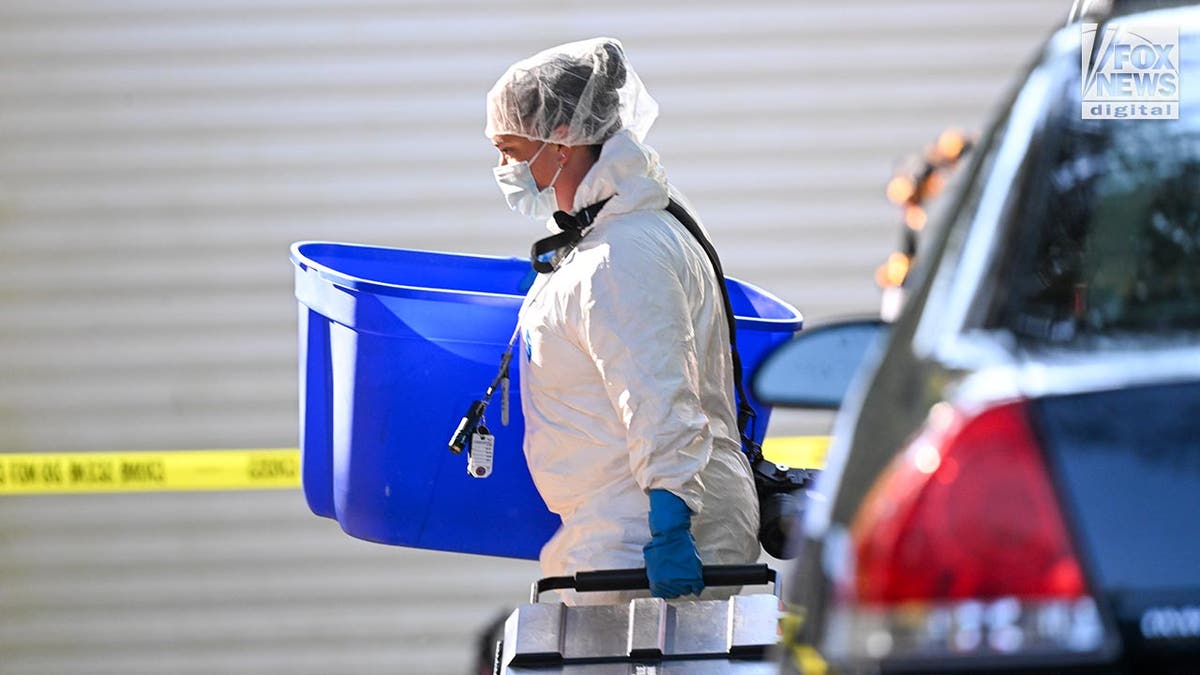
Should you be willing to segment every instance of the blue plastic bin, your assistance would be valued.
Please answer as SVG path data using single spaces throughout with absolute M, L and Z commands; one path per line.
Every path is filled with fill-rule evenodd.
M 298 242 L 291 247 L 299 312 L 300 364 L 300 438 L 304 495 L 314 514 L 336 519 L 347 534 L 390 545 L 534 559 L 561 522 L 547 510 L 533 484 L 524 460 L 519 368 L 512 368 L 510 425 L 500 426 L 498 393 L 489 409 L 488 426 L 496 438 L 493 475 L 485 479 L 470 478 L 466 471 L 466 456 L 449 453 L 446 443 L 462 415 L 494 377 L 499 360 L 514 329 L 530 267 L 526 259 L 455 254 L 322 242 Z M 738 342 L 747 378 L 766 353 L 801 328 L 801 316 L 793 307 L 750 285 L 731 279 L 728 284 L 738 326 Z M 755 433 L 761 442 L 770 410 L 753 402 L 759 414 Z

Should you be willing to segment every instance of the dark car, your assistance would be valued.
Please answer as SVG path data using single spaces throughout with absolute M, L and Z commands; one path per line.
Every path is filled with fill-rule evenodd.
M 939 222 L 932 222 L 908 282 L 907 304 L 895 323 L 849 322 L 808 331 L 770 356 L 757 375 L 754 388 L 760 400 L 801 407 L 839 407 L 827 464 L 792 542 L 799 557 L 786 586 L 785 672 L 1037 672 L 1200 673 L 1200 7 L 1128 12 L 1056 31 L 964 168 Z M 1164 107 L 1174 80 L 1174 119 L 1144 119 L 1136 107 L 1113 119 L 1088 119 L 1088 77 L 1107 74 L 1111 106 L 1127 91 L 1142 92 Z M 1113 74 L 1133 51 L 1155 83 Z M 1107 61 L 1125 43 L 1124 61 Z

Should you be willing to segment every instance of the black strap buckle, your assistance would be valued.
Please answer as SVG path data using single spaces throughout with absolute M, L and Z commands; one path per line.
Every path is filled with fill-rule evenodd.
M 562 262 L 577 245 L 592 225 L 601 210 L 611 198 L 608 198 L 584 208 L 575 214 L 557 210 L 552 216 L 562 232 L 536 241 L 531 248 L 531 264 L 534 270 L 540 273 L 550 273 L 556 270 Z

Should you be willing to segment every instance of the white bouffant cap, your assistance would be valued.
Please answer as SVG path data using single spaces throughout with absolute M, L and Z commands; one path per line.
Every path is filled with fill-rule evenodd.
M 658 105 L 650 96 L 629 63 L 622 44 L 614 38 L 596 38 L 553 47 L 512 65 L 487 94 L 487 120 L 485 135 L 489 138 L 499 135 L 514 135 L 545 142 L 573 146 L 601 144 L 622 128 L 630 130 L 638 140 L 642 141 L 658 114 Z

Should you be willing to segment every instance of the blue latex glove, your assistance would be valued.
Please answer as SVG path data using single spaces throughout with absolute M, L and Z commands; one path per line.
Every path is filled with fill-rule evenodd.
M 650 505 L 649 522 L 652 538 L 643 548 L 647 575 L 652 595 L 661 598 L 672 598 L 690 594 L 698 594 L 703 590 L 702 565 L 690 528 L 691 512 L 683 500 L 667 490 L 657 489 L 649 492 Z

